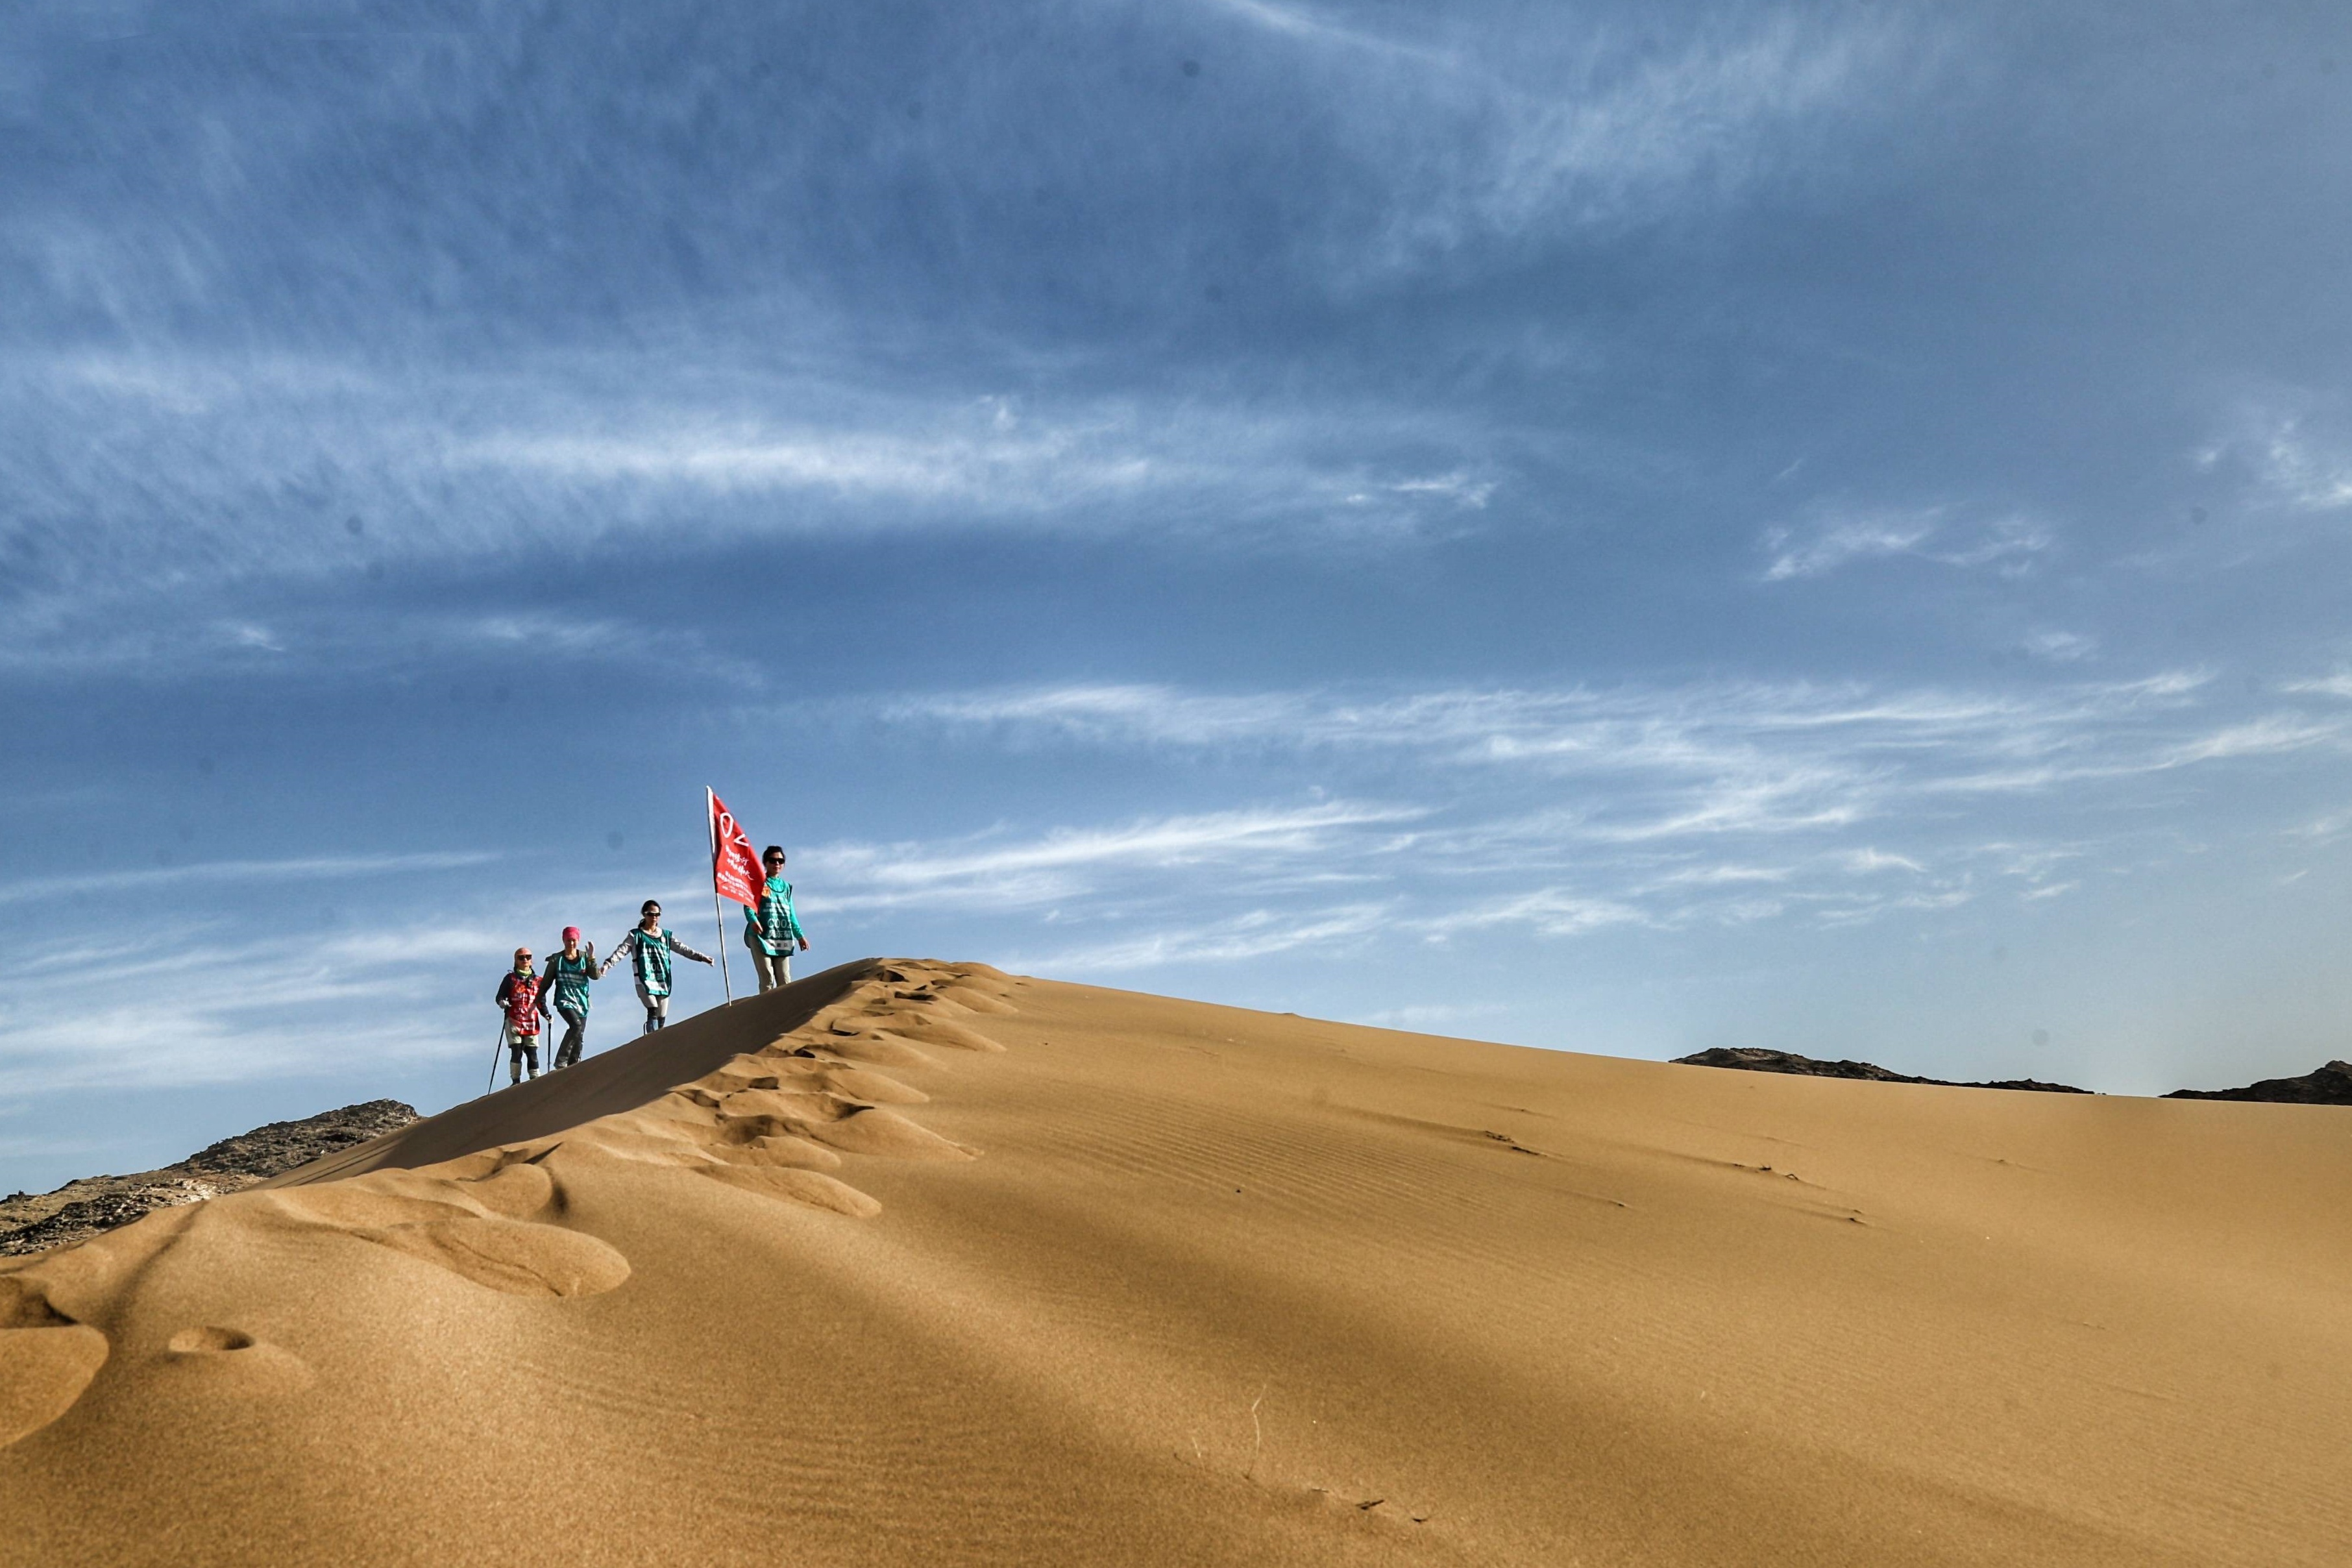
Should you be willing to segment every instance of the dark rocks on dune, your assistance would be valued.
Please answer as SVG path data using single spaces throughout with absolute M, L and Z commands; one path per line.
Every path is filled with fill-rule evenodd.
M 2240 1088 L 2217 1090 L 2183 1089 L 2170 1092 L 2166 1098 L 2308 1104 L 2352 1105 L 2352 1062 L 2331 1060 L 2311 1073 L 2295 1078 L 2265 1079 Z
M 194 1173 L 244 1174 L 258 1181 L 408 1125 L 420 1119 L 413 1107 L 393 1100 L 379 1100 L 352 1105 L 300 1121 L 272 1123 L 211 1145 L 184 1160 L 179 1167 Z
M 76 1243 L 129 1223 L 158 1208 L 191 1203 L 246 1188 L 302 1164 L 412 1124 L 420 1118 L 414 1108 L 395 1100 L 381 1100 L 349 1106 L 299 1121 L 273 1123 L 215 1143 L 173 1165 L 129 1175 L 83 1178 L 44 1194 L 16 1194 L 0 1202 L 0 1256 L 22 1255 Z
M 1847 1059 L 1824 1061 L 1789 1052 L 1754 1047 L 1716 1047 L 1675 1059 L 1676 1063 L 1742 1070 L 1901 1083 L 2079 1094 L 2092 1092 L 2075 1087 L 2029 1079 L 1969 1082 L 1959 1082 L 1901 1074 L 1870 1063 Z
M 1799 1075 L 1923 1084 L 1931 1080 L 1902 1075 L 1873 1064 L 1853 1060 L 1825 1061 L 1783 1051 L 1748 1047 L 1716 1047 L 1675 1059 L 1677 1064 Z

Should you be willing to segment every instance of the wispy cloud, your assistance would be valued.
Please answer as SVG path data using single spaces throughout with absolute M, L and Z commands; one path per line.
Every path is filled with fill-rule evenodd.
M 484 865 L 499 858 L 498 853 L 470 851 L 251 861 L 214 861 L 22 879 L 0 884 L 0 904 L 121 892 L 191 884 L 327 880 L 447 870 Z
M 1255 552 L 1296 541 L 1455 534 L 1476 521 L 1512 477 L 1485 433 L 1401 405 L 1341 401 L 1243 411 L 1171 393 L 1033 396 L 874 388 L 847 368 L 730 380 L 720 392 L 677 368 L 656 374 L 621 363 L 547 364 L 499 375 L 445 365 L 391 381 L 180 354 L 163 360 L 121 356 L 100 374 L 87 355 L 0 374 L 0 482 L 13 497 L 0 536 L 13 580 L 0 605 L 0 669 L 55 673 L 270 658 L 317 659 L 381 629 L 381 597 L 365 587 L 390 569 L 541 560 L 788 537 L 1014 530 L 1044 533 L 1187 535 Z M 320 584 L 363 594 L 374 616 L 326 621 L 304 607 Z M 562 655 L 601 616 L 567 626 L 538 616 L 544 649 Z M 276 587 L 285 608 L 224 616 L 232 594 Z M 466 631 L 450 616 L 426 613 L 399 622 L 403 638 Z
M 1497 770 L 1591 784 L 1576 814 L 1577 837 L 1626 842 L 1748 832 L 1790 833 L 1861 825 L 1912 795 L 2030 792 L 2080 779 L 2163 771 L 2203 760 L 2318 745 L 2344 732 L 2343 718 L 2273 716 L 2218 725 L 2200 716 L 2200 672 L 2173 671 L 2138 679 L 2065 684 L 2029 693 L 1989 694 L 1957 689 L 1877 689 L 1859 685 L 1745 683 L 1539 690 L 1454 689 L 1387 695 L 1324 691 L 1203 693 L 1162 687 L 1081 685 L 908 699 L 884 706 L 892 722 L 984 731 L 1013 745 L 1062 742 L 1267 754 L 1392 752 L 1437 768 Z
M 1710 887 L 1753 883 L 1769 884 L 1785 881 L 1796 873 L 1792 867 L 1759 867 L 1731 864 L 1720 864 L 1681 868 L 1657 879 L 1654 886 L 1661 888 Z
M 1897 514 L 1843 519 L 1812 526 L 1801 537 L 1796 530 L 1783 527 L 1767 531 L 1763 542 L 1774 556 L 1764 574 L 1767 582 L 1820 575 L 1853 561 L 1913 553 L 1938 528 L 1940 515 L 1931 512 L 1924 514 Z
M 1973 524 L 1962 524 L 1948 507 L 1920 510 L 1868 512 L 1826 511 L 1802 525 L 1783 525 L 1766 531 L 1762 542 L 1770 558 L 1763 574 L 1767 583 L 1819 577 L 1858 561 L 1906 557 L 1959 568 L 1994 566 L 2006 574 L 2018 574 L 2055 542 L 2048 530 L 2022 517 L 2002 517 Z
M 458 465 L 527 471 L 572 482 L 635 481 L 687 485 L 717 491 L 821 490 L 887 499 L 965 502 L 1000 510 L 1036 511 L 1077 501 L 1200 484 L 1212 476 L 1171 452 L 1156 451 L 1130 422 L 1117 425 L 1037 430 L 1002 428 L 922 436 L 887 430 L 677 429 L 660 433 L 635 429 L 607 436 L 504 434 L 467 443 L 451 454 Z
M 1507 49 L 1426 16 L 1412 19 L 1413 33 L 1357 25 L 1324 8 L 1264 0 L 1211 0 L 1211 7 L 1296 48 L 1309 76 L 1346 84 L 1333 98 L 1344 136 L 1388 190 L 1389 222 L 1370 254 L 1377 268 L 1407 268 L 1451 259 L 1475 245 L 1544 233 L 1612 226 L 1727 202 L 1826 149 L 1837 132 L 1916 95 L 1939 76 L 1945 39 L 1905 19 L 1877 16 L 1805 17 L 1790 12 L 1654 31 L 1643 46 L 1600 28 L 1518 35 Z
M 1590 897 L 1565 889 L 1546 888 L 1485 900 L 1415 923 L 1415 931 L 1427 940 L 1442 941 L 1464 931 L 1513 924 L 1525 925 L 1546 936 L 1576 936 L 1609 926 L 1646 922 L 1642 910 L 1613 900 Z
M 1425 809 L 1341 801 L 1147 819 L 1105 828 L 1065 827 L 1025 839 L 993 834 L 952 844 L 833 844 L 807 850 L 807 860 L 833 888 L 856 889 L 812 897 L 814 910 L 874 910 L 908 907 L 1025 907 L 1095 891 L 1107 872 L 1171 872 L 1194 868 L 1225 868 L 1243 861 L 1251 879 L 1332 854 L 1344 836 L 1376 852 L 1401 847 L 1391 829 L 1428 815 Z
M 2055 664 L 2072 664 L 2089 660 L 2096 657 L 2099 640 L 2093 636 L 2063 630 L 2045 630 L 2029 634 L 2020 646 L 2027 657 Z
M 2343 739 L 2347 731 L 2343 721 L 2312 721 L 2292 715 L 2273 713 L 2246 722 L 2228 725 L 2193 738 L 2167 751 L 2151 766 L 2149 771 L 2227 759 L 2271 755 L 2301 751 Z
M 1874 847 L 1866 847 L 1859 849 L 1845 851 L 1842 858 L 1847 868 L 1857 873 L 1868 873 L 1887 870 L 1900 870 L 1924 875 L 1927 868 L 1917 861 L 1907 857 L 1883 852 Z
M 1433 51 L 1416 49 L 1400 40 L 1344 24 L 1321 7 L 1307 4 L 1278 3 L 1275 0 L 1204 0 L 1208 8 L 1236 16 L 1278 35 L 1385 54 L 1403 53 L 1411 58 L 1437 60 L 1444 58 Z
M 1428 498 L 1449 501 L 1458 508 L 1470 510 L 1484 510 L 1497 487 L 1496 480 L 1476 478 L 1465 470 L 1457 470 L 1452 473 L 1379 483 L 1373 490 L 1359 490 L 1344 498 L 1349 504 L 1368 504 L 1380 497 Z
M 2014 829 L 2027 815 L 2072 821 L 2096 791 L 2179 770 L 2238 766 L 2352 742 L 2352 718 L 2326 713 L 2219 714 L 2211 682 L 2200 671 L 2169 671 L 2139 679 L 2051 686 L 2032 692 L 1754 684 L 1375 693 L 1308 690 L 1211 693 L 1147 686 L 1068 686 L 897 700 L 883 708 L 887 721 L 988 746 L 1191 751 L 1276 773 L 1304 764 L 1324 776 L 1374 766 L 1393 805 L 1318 807 L 1302 824 L 1273 813 L 1276 843 L 1302 831 L 1295 868 L 1282 852 L 1254 858 L 1272 875 L 1310 865 L 1410 894 L 1412 930 L 1433 936 L 1507 927 L 1570 939 L 1617 927 L 1662 930 L 1789 918 L 1833 926 L 1956 910 L 1983 894 L 1987 871 L 2049 889 L 2055 867 L 2095 861 L 2107 851 L 2078 824 L 2060 838 L 2021 842 Z M 1058 921 L 1149 921 L 1170 884 L 1147 896 L 1116 863 L 1171 829 L 1149 823 L 1101 836 L 1020 844 L 996 867 L 1014 901 L 1053 902 Z M 882 903 L 919 902 L 934 886 L 980 898 L 989 877 L 966 875 L 959 855 L 912 846 L 891 850 L 911 868 Z M 1173 824 L 1175 838 L 1247 841 L 1247 817 Z M 1132 938 L 1121 953 L 1157 952 L 1156 939 Z M 1056 860 L 1066 874 L 1031 877 Z M 2139 830 L 2100 823 L 2107 836 Z
M 19 1095 L 110 1085 L 169 1087 L 241 1082 L 262 1078 L 314 1076 L 336 1070 L 338 1054 L 360 1039 L 377 1061 L 431 1058 L 459 1048 L 440 966 L 422 961 L 397 930 L 324 941 L 204 927 L 134 945 L 113 942 L 50 943 L 21 953 L 16 985 L 0 1011 L 0 1088 Z M 491 1019 L 476 1007 L 486 1027 L 464 1032 L 489 1042 Z
M 1077 975 L 1159 968 L 1180 963 L 1237 963 L 1308 948 L 1361 942 L 1396 924 L 1397 911 L 1390 905 L 1363 903 L 1308 911 L 1251 910 L 1210 921 L 1165 926 L 1129 937 L 1013 958 L 1014 966 L 1050 973 Z
M 2352 507 L 2352 434 L 2347 434 L 2340 405 L 2332 406 L 2304 392 L 2283 391 L 2246 400 L 2229 420 L 2227 431 L 2194 453 L 2196 466 L 2209 472 L 2234 469 L 2248 481 L 2255 505 L 2267 510 L 2305 514 L 2330 513 Z
M 2329 812 L 2285 829 L 2284 837 L 2319 843 L 2331 842 L 2352 833 L 2352 806 Z

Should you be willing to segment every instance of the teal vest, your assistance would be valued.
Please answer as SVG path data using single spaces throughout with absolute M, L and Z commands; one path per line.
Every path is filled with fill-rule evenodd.
M 585 1014 L 590 1005 L 589 983 L 593 979 L 593 964 L 588 953 L 584 949 L 579 957 L 568 960 L 560 951 L 550 958 L 545 981 L 549 987 L 552 1005 L 561 1010 Z

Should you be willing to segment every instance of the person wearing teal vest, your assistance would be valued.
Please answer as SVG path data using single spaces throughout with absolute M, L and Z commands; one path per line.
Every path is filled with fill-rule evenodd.
M 803 952 L 811 945 L 797 921 L 793 907 L 792 884 L 782 878 L 787 858 L 781 847 L 770 845 L 762 855 L 766 877 L 758 908 L 745 907 L 745 943 L 751 952 L 762 993 L 791 982 L 791 958 L 796 947 Z
M 643 906 L 640 924 L 625 935 L 605 963 L 617 963 L 625 954 L 632 962 L 638 995 L 646 1011 L 644 1033 L 651 1033 L 664 1026 L 672 987 L 671 953 L 706 964 L 713 961 L 680 942 L 672 932 L 660 925 L 661 908 L 657 900 L 647 900 Z
M 579 927 L 567 927 L 563 929 L 562 951 L 551 956 L 541 977 L 542 989 L 556 1014 L 564 1018 L 567 1027 L 551 1062 L 551 1071 L 576 1064 L 582 1056 L 590 1002 L 589 984 L 602 976 L 610 964 L 598 965 L 592 945 L 583 948 Z

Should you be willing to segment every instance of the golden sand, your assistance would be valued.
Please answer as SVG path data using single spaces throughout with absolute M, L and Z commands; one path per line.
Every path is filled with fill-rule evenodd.
M 48 1564 L 2352 1564 L 2352 1115 L 2329 1108 L 2042 1095 L 1744 1074 L 1432 1038 L 1001 975 L 981 965 L 848 964 L 450 1111 L 251 1191 L 161 1213 L 82 1247 L 0 1264 L 0 1563 Z

